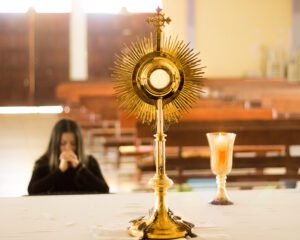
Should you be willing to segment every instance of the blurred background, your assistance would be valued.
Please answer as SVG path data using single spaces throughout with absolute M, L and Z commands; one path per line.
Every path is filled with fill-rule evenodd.
M 4 1 L 0 0 L 0 162 L 0 196 L 19 196 L 27 194 L 27 187 L 35 160 L 45 151 L 53 125 L 60 117 L 71 117 L 81 124 L 84 134 L 87 151 L 97 157 L 112 192 L 137 191 L 148 191 L 147 181 L 153 174 L 153 166 L 146 171 L 139 167 L 141 162 L 152 163 L 152 134 L 147 138 L 139 137 L 136 119 L 121 111 L 113 96 L 111 72 L 115 57 L 121 50 L 125 44 L 129 45 L 138 39 L 149 35 L 153 28 L 144 21 L 153 14 L 158 6 L 162 8 L 166 16 L 172 19 L 171 23 L 165 27 L 165 34 L 176 37 L 190 43 L 190 47 L 201 54 L 202 65 L 206 67 L 203 81 L 204 91 L 193 115 L 186 114 L 182 120 L 235 120 L 240 118 L 253 119 L 300 119 L 300 0 L 158 0 L 117 0 L 103 1 L 89 0 L 37 1 L 16 0 Z M 181 181 L 179 185 L 175 184 L 174 190 L 193 190 L 193 185 Z M 169 149 L 167 154 L 174 155 L 174 149 Z

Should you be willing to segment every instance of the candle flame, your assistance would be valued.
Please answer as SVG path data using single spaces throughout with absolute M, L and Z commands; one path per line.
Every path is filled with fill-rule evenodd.
M 222 134 L 220 133 L 218 133 L 218 139 L 220 140 L 222 138 Z

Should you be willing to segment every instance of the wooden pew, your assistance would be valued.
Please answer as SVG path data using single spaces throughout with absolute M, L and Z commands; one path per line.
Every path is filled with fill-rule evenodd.
M 247 181 L 255 182 L 260 181 L 300 180 L 300 175 L 297 173 L 300 166 L 300 157 L 290 155 L 290 147 L 293 145 L 300 145 L 300 120 L 230 120 L 226 121 L 217 120 L 213 121 L 183 121 L 171 126 L 166 133 L 167 137 L 166 143 L 167 147 L 174 146 L 178 147 L 178 155 L 168 156 L 166 162 L 167 170 L 172 172 L 170 176 L 175 182 L 180 183 L 186 182 L 189 178 L 200 178 L 215 177 L 208 171 L 201 173 L 202 170 L 210 170 L 210 166 L 208 144 L 206 137 L 206 133 L 211 132 L 235 132 L 237 135 L 234 147 L 233 172 L 228 177 L 228 181 L 236 181 L 240 182 Z M 142 138 L 152 136 L 153 134 L 147 125 L 138 124 L 137 129 L 138 137 Z M 137 168 L 142 173 L 146 171 L 154 171 L 155 168 L 154 163 L 148 163 L 139 162 Z M 274 168 L 279 169 L 284 168 L 286 171 L 282 174 L 266 174 L 264 170 L 267 168 Z M 198 151 L 198 157 L 194 154 L 190 154 L 184 149 L 194 147 L 194 152 Z M 252 153 L 253 156 L 239 156 L 244 152 Z
M 198 108 L 212 108 L 229 107 L 244 108 L 245 104 L 245 101 L 243 100 L 231 99 L 224 98 L 226 99 L 221 98 L 209 97 L 202 97 L 202 98 L 198 100 L 194 105 L 193 103 L 193 109 Z
M 276 118 L 277 113 L 276 113 L 275 109 L 271 108 L 250 108 L 248 109 L 240 107 L 212 107 L 210 108 L 194 108 L 189 112 L 182 115 L 181 121 L 200 120 L 248 120 L 252 119 L 256 120 L 261 119 L 271 119 Z
M 279 117 L 284 118 L 300 118 L 300 98 L 299 94 L 295 95 L 289 94 L 281 96 L 279 96 L 274 94 L 270 94 L 266 96 L 262 96 L 262 105 L 266 107 L 270 107 L 271 106 L 276 109 L 279 115 Z
M 203 86 L 209 89 L 208 94 L 209 97 L 211 92 L 223 98 L 231 98 L 236 100 L 248 102 L 257 104 L 263 107 L 269 107 L 274 108 L 279 112 L 279 117 L 286 118 L 300 118 L 300 107 L 299 109 L 300 97 L 299 92 L 300 82 L 290 82 L 285 79 L 276 79 L 254 78 L 218 78 L 216 79 L 210 78 L 203 80 Z
M 79 82 L 73 81 L 75 82 L 68 82 L 59 84 L 56 89 L 56 97 L 61 100 L 67 105 L 76 103 L 80 103 L 80 98 L 83 96 L 111 96 L 114 94 L 113 85 L 109 82 L 101 82 L 93 81 L 83 82 Z

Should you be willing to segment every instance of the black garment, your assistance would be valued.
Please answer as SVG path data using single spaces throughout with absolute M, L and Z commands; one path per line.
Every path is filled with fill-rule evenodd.
M 88 156 L 88 160 L 86 165 L 80 164 L 75 168 L 69 168 L 64 172 L 62 172 L 58 169 L 52 172 L 50 171 L 49 164 L 49 160 L 47 156 L 43 155 L 40 159 L 36 161 L 31 179 L 28 188 L 28 193 L 31 195 L 52 194 L 91 193 L 109 193 L 109 188 L 102 174 L 99 166 L 95 158 L 91 156 Z

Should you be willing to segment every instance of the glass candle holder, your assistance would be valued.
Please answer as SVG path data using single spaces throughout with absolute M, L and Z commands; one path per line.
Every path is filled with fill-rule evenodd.
M 235 138 L 236 134 L 232 133 L 218 132 L 212 133 L 206 133 L 210 149 L 210 164 L 212 172 L 216 175 L 217 188 L 218 188 L 216 197 L 209 203 L 219 205 L 230 205 L 234 203 L 229 199 L 226 189 L 226 179 L 232 168 L 233 148 Z

